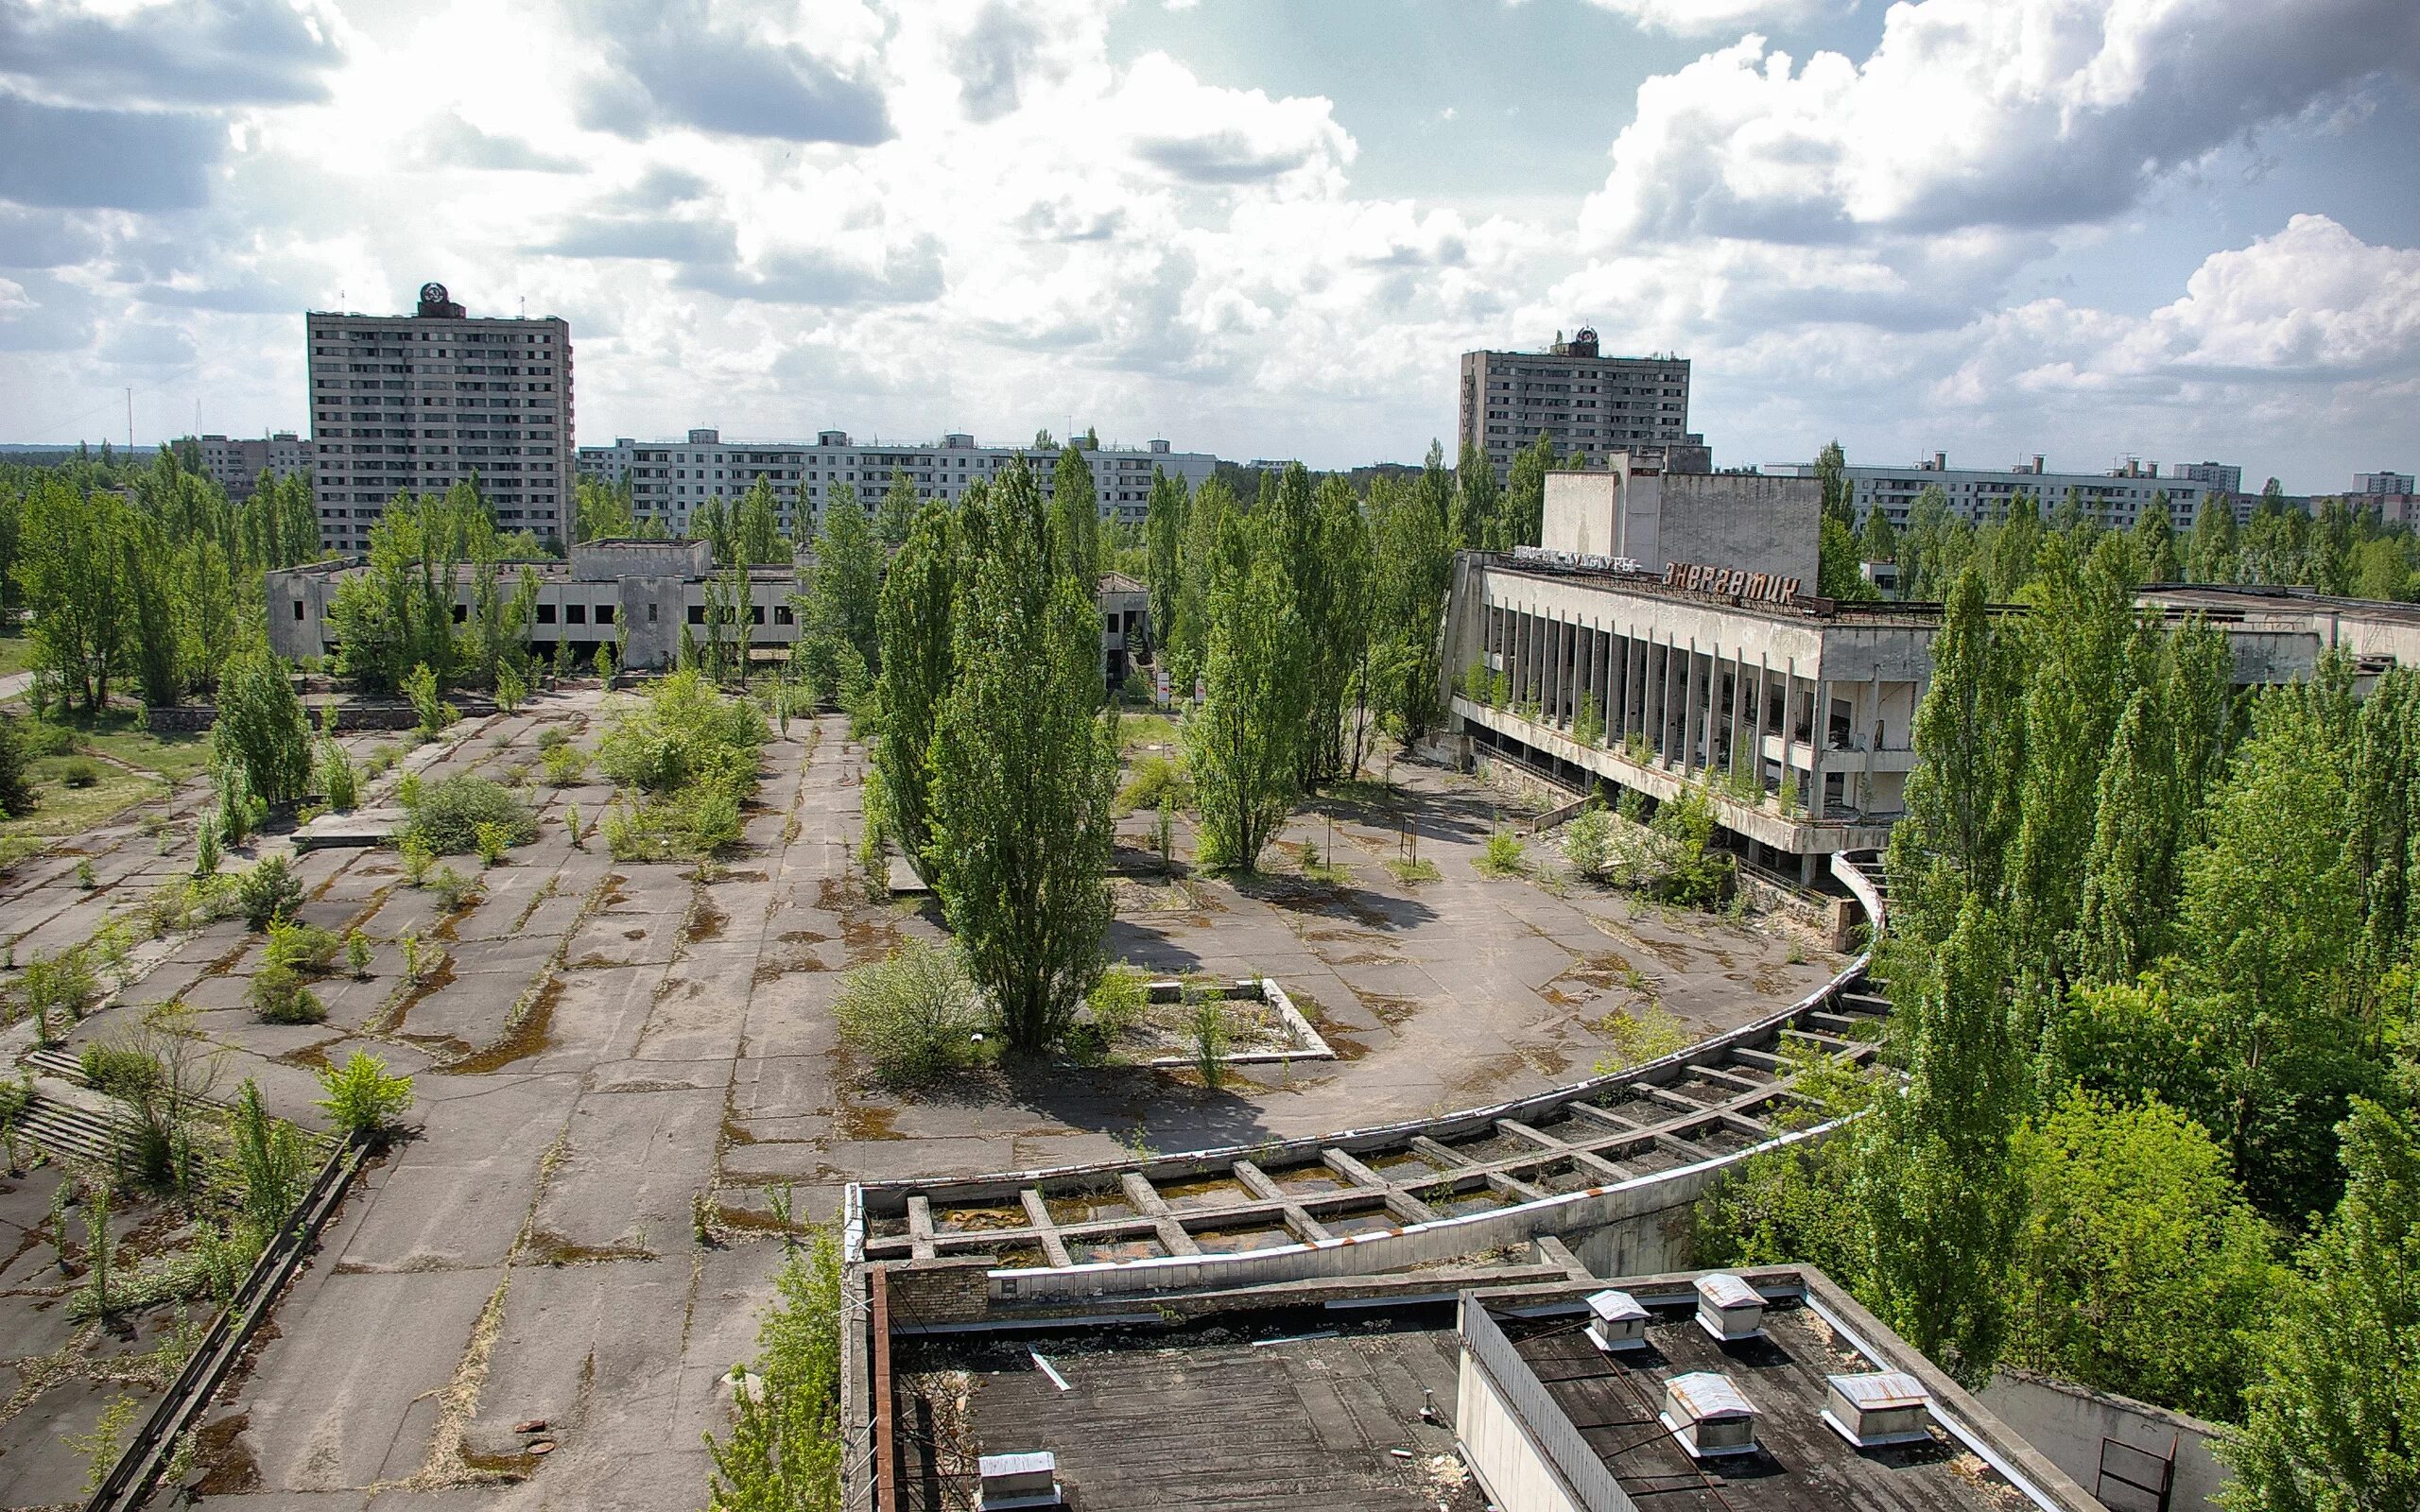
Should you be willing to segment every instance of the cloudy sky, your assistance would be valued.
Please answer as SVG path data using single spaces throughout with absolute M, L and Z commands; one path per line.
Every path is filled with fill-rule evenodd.
M 2420 464 L 2420 12 L 2413 0 L 0 0 L 0 441 L 123 437 L 130 386 L 137 439 L 303 423 L 302 309 L 401 313 L 423 280 L 440 279 L 475 314 L 561 314 L 572 322 L 580 441 L 718 425 L 728 437 L 1025 435 L 1041 427 L 1331 466 L 1417 457 L 1433 435 L 1452 442 L 1457 353 L 1473 346 L 1533 347 L 1585 320 L 1614 352 L 1675 350 L 1695 359 L 1694 420 L 1724 465 L 1802 458 L 1837 435 L 1856 460 L 1898 461 L 1938 449 L 1982 467 L 2042 451 L 2064 466 L 2219 457 L 2303 491 L 2344 486 L 2354 469 Z

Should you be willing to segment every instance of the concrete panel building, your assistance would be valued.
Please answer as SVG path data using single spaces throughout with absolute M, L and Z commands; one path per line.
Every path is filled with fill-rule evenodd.
M 1056 449 L 977 445 L 972 435 L 951 432 L 937 443 L 856 442 L 846 431 L 824 430 L 812 441 L 725 442 L 712 427 L 689 430 L 686 440 L 648 442 L 618 438 L 611 447 L 580 448 L 578 458 L 579 476 L 598 481 L 629 480 L 635 517 L 660 524 L 676 535 L 687 532 L 693 513 L 710 499 L 735 502 L 761 478 L 771 488 L 785 531 L 801 538 L 813 532 L 834 487 L 846 484 L 870 507 L 887 492 L 895 472 L 906 472 L 919 498 L 957 502 L 973 482 L 996 475 L 1020 457 L 1034 471 L 1046 497 L 1055 491 Z M 1154 469 L 1198 487 L 1214 473 L 1218 458 L 1207 454 L 1176 452 L 1166 439 L 1154 439 L 1143 447 L 1103 446 L 1087 453 L 1102 519 L 1138 523 L 1145 517 Z
M 568 642 L 574 663 L 586 668 L 600 644 L 619 643 L 620 664 L 635 671 L 662 671 L 676 664 L 683 626 L 699 643 L 709 636 L 709 581 L 723 584 L 707 541 L 610 540 L 574 545 L 567 558 L 508 564 L 508 585 L 525 565 L 538 576 L 539 593 L 529 635 L 530 649 L 542 660 L 551 660 L 559 643 Z M 329 613 L 342 582 L 366 571 L 361 558 L 317 561 L 267 574 L 268 627 L 271 650 L 289 660 L 333 656 L 339 646 Z M 792 599 L 803 590 L 799 570 L 791 566 L 751 567 L 748 655 L 756 662 L 786 662 L 801 633 Z M 1132 578 L 1112 573 L 1100 582 L 1102 665 L 1106 685 L 1116 686 L 1150 647 L 1149 592 Z M 474 599 L 472 575 L 466 566 L 457 576 L 455 619 L 463 623 Z
M 2358 495 L 2412 495 L 2415 490 L 2415 475 L 2388 471 L 2355 473 L 2351 491 Z
M 1743 593 L 1668 587 L 1659 574 L 1567 566 L 1540 555 L 1506 558 L 1463 553 L 1456 563 L 1443 649 L 1451 712 L 1478 754 L 1495 754 L 1580 788 L 1600 781 L 1663 800 L 1691 782 L 1710 782 L 1726 845 L 1751 861 L 1800 885 L 1811 883 L 1829 853 L 1879 847 L 1901 810 L 1905 778 L 1914 760 L 1910 724 L 1928 682 L 1937 615 L 1886 605 L 1824 606 L 1805 597 L 1760 603 Z M 1469 696 L 1470 669 L 1505 687 L 1503 704 Z
M 2049 472 L 2041 455 L 2007 471 L 1951 468 L 1944 452 L 1903 467 L 1849 464 L 1845 469 L 1858 520 L 1880 507 L 1894 526 L 1905 526 L 1921 493 L 1928 487 L 1941 490 L 1952 513 L 1977 524 L 2003 516 L 2018 495 L 2031 495 L 2046 517 L 2074 490 L 2086 515 L 2112 529 L 2131 529 L 2158 494 L 2165 494 L 2173 526 L 2187 529 L 2212 484 L 2173 472 L 2163 477 L 2158 462 L 2131 461 L 2104 472 Z M 1763 467 L 1765 474 L 1813 478 L 1813 464 L 1789 463 Z M 2238 518 L 2248 518 L 2252 500 L 2238 499 Z M 2195 467 L 2231 472 L 2218 464 L 2199 464 Z
M 394 495 L 406 490 L 437 493 L 475 475 L 501 530 L 527 529 L 541 539 L 568 540 L 574 455 L 573 360 L 567 322 L 561 318 L 469 318 L 441 284 L 424 284 L 415 313 L 402 318 L 317 311 L 306 314 L 313 475 L 323 549 L 347 552 L 366 547 L 372 526 Z
M 1606 472 L 1554 472 L 1547 476 L 1541 543 L 1546 551 L 1629 559 L 1658 576 L 1673 563 L 1707 565 L 1799 579 L 1810 588 L 1816 579 L 1821 489 L 1812 479 L 1673 471 L 1655 459 L 1616 451 Z
M 186 467 L 216 482 L 231 500 L 248 500 L 256 490 L 260 475 L 265 472 L 277 480 L 306 474 L 310 472 L 308 446 L 292 431 L 284 431 L 261 438 L 231 438 L 217 434 L 185 438 L 174 446 Z
M 1597 468 L 1616 449 L 1650 444 L 1703 448 L 1703 438 L 1688 432 L 1689 360 L 1672 355 L 1628 357 L 1601 355 L 1596 331 L 1582 327 L 1570 341 L 1558 338 L 1545 352 L 1478 351 L 1463 353 L 1461 361 L 1458 449 L 1477 445 L 1503 483 L 1515 455 L 1544 434 L 1561 455 L 1579 451 Z
M 2176 478 L 2199 483 L 2207 490 L 2212 490 L 2231 496 L 2242 492 L 2242 470 L 2240 466 L 2211 461 L 2175 464 L 2170 472 Z
M 1507 763 L 1577 793 L 1602 783 L 1662 801 L 1690 783 L 1703 784 L 1715 807 L 1721 843 L 1752 865 L 1803 885 L 1818 881 L 1829 854 L 1881 847 L 1904 806 L 1905 777 L 1914 764 L 1910 724 L 1929 680 L 1938 610 L 1923 605 L 1831 604 L 1742 572 L 1658 574 L 1531 547 L 1509 556 L 1465 553 L 1458 557 L 1447 610 L 1442 668 L 1453 724 L 1475 758 Z M 2296 591 L 2198 587 L 2147 589 L 2140 603 L 2175 622 L 2197 615 L 2230 636 L 2238 686 L 2306 679 L 2331 646 L 2350 653 L 2363 684 L 2389 664 L 2420 665 L 2420 606 L 2330 598 Z

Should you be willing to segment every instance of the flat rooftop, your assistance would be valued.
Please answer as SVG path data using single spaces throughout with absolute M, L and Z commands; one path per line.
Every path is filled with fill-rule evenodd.
M 1455 1304 L 1432 1301 L 1377 1311 L 1297 1308 L 1217 1317 L 1188 1328 L 1130 1327 L 898 1336 L 891 1343 L 894 1409 L 902 1452 L 898 1505 L 906 1512 L 976 1508 L 979 1455 L 1052 1451 L 1070 1508 L 1374 1509 L 1379 1512 L 1483 1512 L 1489 1502 L 1456 1454 L 1451 1423 L 1459 1368 Z M 1433 1393 L 1440 1423 L 1422 1421 L 1423 1390 Z
M 1720 1344 L 1696 1323 L 1694 1293 L 1668 1290 L 1638 1297 L 1651 1310 L 1647 1347 L 1608 1353 L 1588 1338 L 1584 1311 L 1526 1316 L 1494 1305 L 1489 1313 L 1525 1365 L 1641 1512 L 1831 1512 L 1845 1506 L 1911 1512 L 2009 1512 L 2036 1505 L 2028 1493 L 1944 1427 L 1938 1391 L 1925 1441 L 1858 1450 L 1822 1420 L 1829 1375 L 1908 1369 L 1920 1361 L 1903 1346 L 1880 1358 L 1860 1349 L 1799 1297 L 1768 1300 L 1761 1337 Z M 1698 1371 L 1726 1376 L 1755 1410 L 1755 1452 L 1694 1459 L 1659 1419 L 1668 1380 Z

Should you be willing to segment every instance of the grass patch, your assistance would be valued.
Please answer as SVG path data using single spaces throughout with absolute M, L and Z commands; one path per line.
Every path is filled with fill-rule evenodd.
M 1176 744 L 1178 736 L 1175 725 L 1167 715 L 1157 713 L 1129 714 L 1121 715 L 1119 726 L 1121 747 L 1128 751 L 1159 744 Z
M 1434 864 L 1426 860 L 1389 859 L 1382 864 L 1400 882 L 1408 886 L 1440 881 L 1442 874 Z
M 195 732 L 158 733 L 131 727 L 112 730 L 106 729 L 82 735 L 79 744 L 88 750 L 139 766 L 177 783 L 200 775 L 207 769 L 209 758 L 207 736 Z
M 103 824 L 131 806 L 164 798 L 168 787 L 155 777 L 102 764 L 97 766 L 95 781 L 90 786 L 70 787 L 61 779 L 77 757 L 43 757 L 29 764 L 27 777 L 38 802 L 26 816 L 0 821 L 0 865 L 40 851 L 54 840 L 82 833 Z
M 37 647 L 32 638 L 20 627 L 12 626 L 9 633 L 0 634 L 0 677 L 30 671 L 34 661 Z

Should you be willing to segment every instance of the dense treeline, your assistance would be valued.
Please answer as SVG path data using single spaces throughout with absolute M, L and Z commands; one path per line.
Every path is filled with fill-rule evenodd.
M 133 682 L 147 704 L 172 704 L 187 691 L 213 688 L 241 638 L 261 633 L 261 572 L 308 559 L 318 553 L 318 524 L 307 481 L 264 477 L 252 497 L 232 503 L 215 482 L 186 470 L 165 447 L 147 469 L 77 459 L 58 467 L 0 471 L 0 570 L 31 619 L 41 706 L 53 696 L 91 715 L 106 708 L 113 686 Z
M 1878 961 L 1893 1001 L 1882 1077 L 1818 1079 L 1828 1113 L 1859 1115 L 1817 1153 L 1762 1161 L 1703 1214 L 1709 1259 L 1813 1259 L 1835 1270 L 1910 1337 L 1972 1380 L 2003 1359 L 2244 1424 L 2243 1506 L 2389 1505 L 2366 1494 L 2411 1481 L 2420 1355 L 2420 1144 L 2415 1144 L 2414 843 L 2420 840 L 2420 673 L 2393 667 L 2360 693 L 2355 667 L 2330 651 L 2307 681 L 2237 696 L 2226 638 L 2195 620 L 2171 627 L 2134 610 L 2140 541 L 2069 527 L 2043 532 L 2028 573 L 2002 595 L 1988 548 L 1950 578 L 1932 683 L 1915 722 L 1918 761 L 1888 857 L 1893 918 Z M 2384 1452 L 2347 1431 L 2357 1421 L 2389 1436 Z M 2325 1307 L 2353 1314 L 2314 1332 Z
M 2278 480 L 2269 478 L 2247 522 L 2238 525 L 2232 501 L 2204 495 L 2189 519 L 2181 518 L 2165 490 L 2156 489 L 2133 525 L 2124 532 L 2143 581 L 2271 587 L 2298 586 L 2333 595 L 2394 601 L 2420 598 L 2420 537 L 2407 524 L 2385 523 L 2378 510 L 2343 498 L 2323 499 L 2315 514 L 2287 498 Z M 2064 536 L 2080 558 L 2108 530 L 2092 518 L 2072 488 L 2054 503 L 2022 491 L 1979 524 L 1956 513 L 1937 485 L 1920 490 L 1902 527 L 1878 509 L 1858 518 L 1839 443 L 1825 447 L 1815 464 L 1823 499 L 1819 593 L 1849 601 L 1877 596 L 1859 572 L 1860 561 L 1892 561 L 1897 569 L 1896 597 L 1914 602 L 1939 602 L 1966 567 L 1976 568 L 1992 601 L 2008 602 L 2035 578 L 2042 547 L 2052 536 Z

